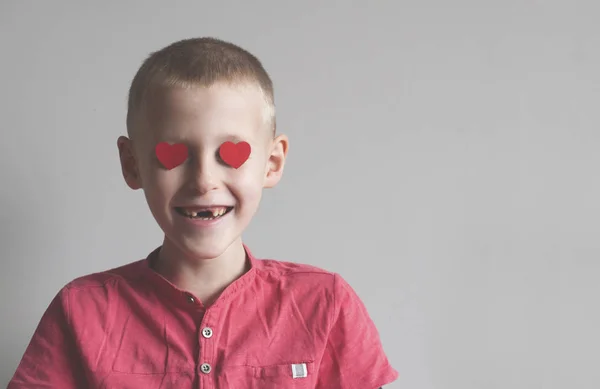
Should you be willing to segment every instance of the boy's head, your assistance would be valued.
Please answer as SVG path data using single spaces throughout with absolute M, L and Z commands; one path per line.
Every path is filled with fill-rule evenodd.
M 130 89 L 127 119 L 128 137 L 119 137 L 118 144 L 123 174 L 128 185 L 133 189 L 143 189 L 152 214 L 165 234 L 165 245 L 185 255 L 198 258 L 214 258 L 222 254 L 232 243 L 237 242 L 258 208 L 263 188 L 274 187 L 281 177 L 288 147 L 287 138 L 283 135 L 275 136 L 275 113 L 272 81 L 258 59 L 238 46 L 212 38 L 198 38 L 176 42 L 149 56 L 135 75 Z M 228 141 L 233 143 L 246 142 L 250 145 L 250 155 L 239 167 L 229 161 L 221 146 Z M 172 165 L 165 163 L 165 158 L 180 156 L 179 160 Z

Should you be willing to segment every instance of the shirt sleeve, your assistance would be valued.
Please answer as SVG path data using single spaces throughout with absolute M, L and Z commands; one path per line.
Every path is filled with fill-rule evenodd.
M 396 380 L 400 374 L 392 368 L 385 354 L 381 343 L 379 334 L 362 301 L 348 283 L 340 275 L 334 274 L 334 307 L 331 320 L 332 324 L 323 356 L 321 360 L 318 376 L 316 389 L 372 389 L 379 388 Z
M 30 341 L 14 375 L 8 385 L 7 389 L 42 388 L 78 389 L 87 387 L 85 376 L 69 324 L 69 290 L 65 287 L 56 295 L 44 313 Z

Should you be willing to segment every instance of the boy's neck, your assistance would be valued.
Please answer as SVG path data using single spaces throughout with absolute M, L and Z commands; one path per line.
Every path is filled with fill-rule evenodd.
M 167 239 L 165 239 L 158 255 L 154 270 L 180 289 L 187 291 L 195 295 L 202 303 L 206 307 L 210 306 L 219 296 L 225 288 L 249 270 L 250 265 L 240 238 L 235 242 L 220 256 L 214 259 L 202 260 L 190 258 L 184 254 Z

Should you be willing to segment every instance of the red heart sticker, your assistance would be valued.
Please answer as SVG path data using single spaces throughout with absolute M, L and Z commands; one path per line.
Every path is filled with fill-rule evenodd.
M 250 154 L 251 150 L 250 145 L 246 142 L 243 141 L 236 144 L 229 141 L 222 144 L 219 151 L 222 160 L 229 165 L 236 169 L 240 167 L 248 158 Z
M 171 145 L 166 142 L 161 142 L 156 146 L 155 150 L 157 158 L 166 169 L 170 170 L 178 166 L 184 162 L 188 157 L 188 150 L 186 144 L 175 144 Z

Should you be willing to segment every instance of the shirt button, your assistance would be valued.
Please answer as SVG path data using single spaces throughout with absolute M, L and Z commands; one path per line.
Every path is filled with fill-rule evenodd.
M 195 301 L 194 297 L 190 295 L 187 295 L 188 302 L 190 303 L 194 303 Z
M 206 338 L 211 338 L 213 334 L 213 332 L 211 328 L 207 327 L 202 330 L 202 335 Z
M 206 374 L 210 373 L 211 369 L 211 366 L 207 363 L 205 363 L 201 365 L 201 371 Z

